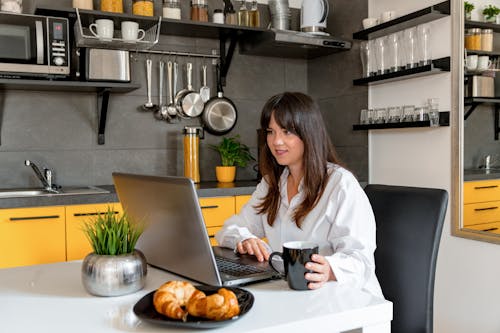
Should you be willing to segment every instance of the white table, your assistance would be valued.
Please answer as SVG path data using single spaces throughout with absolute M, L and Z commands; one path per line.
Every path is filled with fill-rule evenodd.
M 81 261 L 5 269 L 0 269 L 0 332 L 48 332 L 52 333 L 65 332 L 188 332 L 188 331 L 142 322 L 133 312 L 133 306 L 140 298 L 166 281 L 179 278 L 163 271 L 149 267 L 145 289 L 132 294 L 118 297 L 98 297 L 89 295 L 82 286 L 80 275 Z M 229 325 L 204 332 L 291 332 L 337 332 L 360 328 L 365 333 L 375 333 L 390 332 L 390 322 L 392 318 L 392 303 L 372 296 L 364 292 L 341 286 L 333 282 L 316 291 L 294 291 L 289 289 L 284 280 L 259 283 L 244 287 L 255 295 L 255 302 L 251 310 L 244 316 Z

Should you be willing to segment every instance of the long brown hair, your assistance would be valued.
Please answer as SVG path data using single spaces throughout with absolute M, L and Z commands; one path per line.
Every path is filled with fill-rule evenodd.
M 307 214 L 315 207 L 324 191 L 328 179 L 327 162 L 332 162 L 336 164 L 342 164 L 328 135 L 317 103 L 309 96 L 299 92 L 285 92 L 271 97 L 264 106 L 261 115 L 260 123 L 263 130 L 267 130 L 272 115 L 279 126 L 298 136 L 304 143 L 303 165 L 304 169 L 303 183 L 304 197 L 303 201 L 296 209 L 293 216 L 296 224 L 299 228 Z M 277 216 L 280 199 L 280 177 L 285 167 L 278 164 L 266 143 L 260 150 L 259 167 L 263 176 L 269 184 L 269 189 L 267 194 L 256 208 L 259 214 L 268 214 L 267 221 L 271 227 Z

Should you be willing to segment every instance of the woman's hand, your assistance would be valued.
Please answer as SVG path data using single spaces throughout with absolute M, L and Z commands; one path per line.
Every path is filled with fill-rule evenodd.
M 243 254 L 247 254 L 254 255 L 259 262 L 269 259 L 270 254 L 268 250 L 268 246 L 265 242 L 260 239 L 256 238 L 249 238 L 237 244 L 237 249 L 238 253 Z
M 328 261 L 327 261 L 325 257 L 314 253 L 311 257 L 311 262 L 306 262 L 305 268 L 314 272 L 312 273 L 306 273 L 305 278 L 309 281 L 308 286 L 309 289 L 316 289 L 320 288 L 328 281 L 335 281 L 336 279 Z

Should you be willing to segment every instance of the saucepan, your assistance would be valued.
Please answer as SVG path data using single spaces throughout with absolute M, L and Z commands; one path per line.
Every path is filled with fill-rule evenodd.
M 233 102 L 228 98 L 224 96 L 221 82 L 219 65 L 217 63 L 216 68 L 217 88 L 218 92 L 216 97 L 213 97 L 206 102 L 202 115 L 203 125 L 208 132 L 215 135 L 222 135 L 227 133 L 233 129 L 236 124 L 237 118 L 237 109 Z

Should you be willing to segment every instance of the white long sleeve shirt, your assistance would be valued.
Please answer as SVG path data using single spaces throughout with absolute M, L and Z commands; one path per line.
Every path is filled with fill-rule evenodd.
M 251 198 L 238 215 L 234 215 L 225 222 L 224 226 L 215 236 L 219 245 L 235 249 L 238 242 L 254 237 L 262 238 L 266 237 L 273 251 L 282 251 L 283 242 L 305 240 L 315 242 L 319 245 L 319 254 L 326 257 L 339 283 L 363 289 L 374 295 L 382 297 L 381 289 L 375 274 L 374 252 L 376 247 L 376 230 L 374 217 L 370 203 L 359 183 L 349 171 L 337 165 L 328 163 L 328 171 L 330 175 L 325 189 L 317 205 L 308 213 L 303 222 L 301 228 L 297 227 L 293 219 L 293 212 L 302 201 L 304 196 L 302 182 L 299 185 L 298 192 L 289 203 L 287 192 L 287 181 L 289 172 L 286 167 L 280 178 L 280 187 L 281 199 L 276 220 L 271 227 L 267 222 L 267 214 L 257 214 L 255 206 L 260 203 L 268 191 L 269 184 L 263 179 L 257 186 Z

